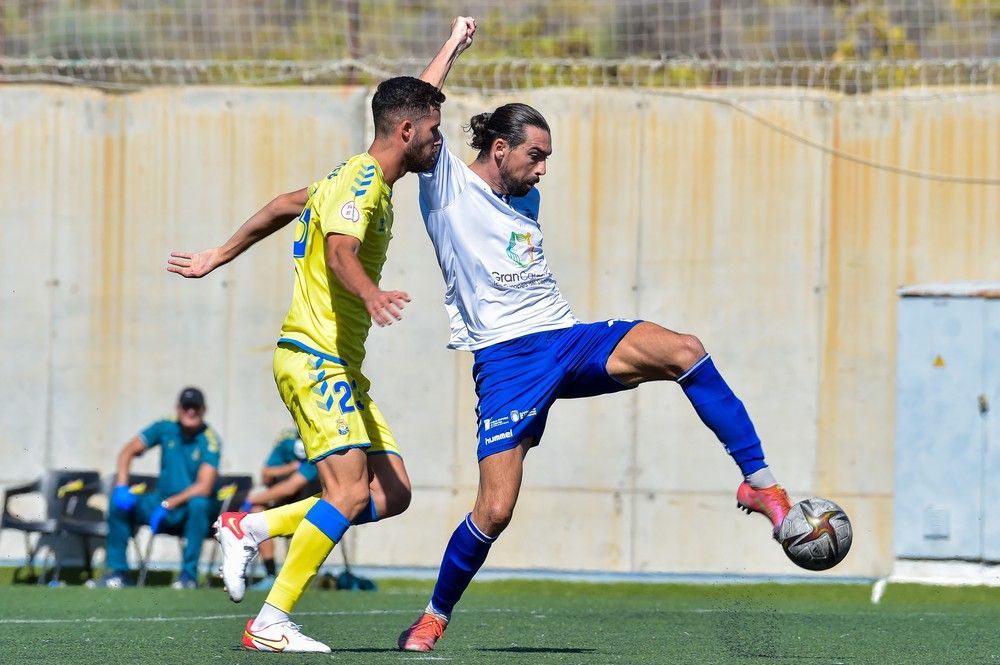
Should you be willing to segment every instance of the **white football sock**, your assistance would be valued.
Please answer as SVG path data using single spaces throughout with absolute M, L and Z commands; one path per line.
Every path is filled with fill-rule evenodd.
M 754 489 L 761 489 L 769 487 L 777 484 L 777 482 L 769 467 L 766 466 L 745 477 L 745 478 Z
M 241 520 L 241 526 L 244 532 L 258 544 L 271 537 L 263 511 L 256 513 L 249 513 Z
M 436 609 L 430 601 L 425 609 L 425 613 L 431 614 L 441 619 L 446 622 L 446 623 L 450 621 L 450 616 Z
M 251 626 L 251 630 L 260 630 L 268 626 L 283 622 L 290 620 L 290 615 L 274 606 L 267 603 L 264 603 L 260 611 L 254 620 Z

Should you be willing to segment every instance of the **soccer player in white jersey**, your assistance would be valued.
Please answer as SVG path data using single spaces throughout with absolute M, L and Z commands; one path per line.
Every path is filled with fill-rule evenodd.
M 775 534 L 789 508 L 789 499 L 767 467 L 759 438 L 742 402 L 733 394 L 696 336 L 674 332 L 650 322 L 615 320 L 586 324 L 577 320 L 561 294 L 547 264 L 538 217 L 539 195 L 534 187 L 546 172 L 546 161 L 552 152 L 549 127 L 540 113 L 529 106 L 515 103 L 472 117 L 469 127 L 478 156 L 468 167 L 443 145 L 433 169 L 420 175 L 420 207 L 446 283 L 445 301 L 451 324 L 450 347 L 475 353 L 473 372 L 478 396 L 478 427 L 479 491 L 473 509 L 458 526 L 447 545 L 432 598 L 421 617 L 399 636 L 400 650 L 429 651 L 442 636 L 455 605 L 486 558 L 491 545 L 509 523 L 519 493 L 524 459 L 529 449 L 540 442 L 550 407 L 557 399 L 593 396 L 630 389 L 646 381 L 677 381 L 704 423 L 716 434 L 745 476 L 736 493 L 739 506 L 768 516 Z

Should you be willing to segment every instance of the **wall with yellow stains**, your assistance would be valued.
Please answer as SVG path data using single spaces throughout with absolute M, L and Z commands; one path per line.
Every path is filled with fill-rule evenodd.
M 471 158 L 460 128 L 471 115 L 515 98 L 540 108 L 552 126 L 554 152 L 541 186 L 546 252 L 561 289 L 582 320 L 641 317 L 700 337 L 753 416 L 775 472 L 795 497 L 822 494 L 841 503 L 855 519 L 855 551 L 833 574 L 879 576 L 891 568 L 896 287 L 909 283 L 996 280 L 1000 258 L 1000 186 L 960 182 L 962 176 L 1000 178 L 1000 93 L 971 90 L 886 93 L 857 97 L 775 90 L 668 92 L 553 89 L 487 99 L 450 93 L 441 125 L 452 149 Z M 62 87 L 0 86 L 0 327 L 2 484 L 28 479 L 50 466 L 111 469 L 117 449 L 148 422 L 170 412 L 179 388 L 192 382 L 207 391 L 210 422 L 223 436 L 223 471 L 257 473 L 274 436 L 288 421 L 270 375 L 270 354 L 291 291 L 290 228 L 202 281 L 185 281 L 164 271 L 170 249 L 199 249 L 219 242 L 274 194 L 307 185 L 371 139 L 365 89 L 340 88 L 173 88 L 118 95 Z M 739 473 L 672 384 L 594 399 L 562 402 L 552 411 L 543 445 L 530 454 L 515 520 L 489 558 L 491 567 L 613 571 L 794 574 L 760 517 L 745 518 L 733 508 Z M 413 177 L 396 186 L 394 239 L 382 284 L 413 296 L 402 323 L 371 333 L 366 372 L 403 449 L 414 487 L 413 505 L 402 517 L 359 529 L 350 546 L 359 564 L 436 567 L 449 533 L 471 506 L 477 484 L 471 357 L 447 350 L 441 278 L 417 211 Z M 4 538 L 0 556 L 23 556 L 16 539 Z M 157 556 L 169 561 L 177 551 L 167 542 Z M 137 468 L 156 469 L 154 454 Z

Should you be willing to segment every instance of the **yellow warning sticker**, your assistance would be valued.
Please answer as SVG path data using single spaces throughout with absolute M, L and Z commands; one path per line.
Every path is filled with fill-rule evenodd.
M 945 363 L 941 355 L 937 355 L 932 365 L 937 368 L 941 368 L 945 367 Z

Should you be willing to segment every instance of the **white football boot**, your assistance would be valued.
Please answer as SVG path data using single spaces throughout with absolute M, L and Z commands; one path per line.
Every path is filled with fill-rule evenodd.
M 231 600 L 238 603 L 242 600 L 246 589 L 246 572 L 249 565 L 258 554 L 258 543 L 241 528 L 241 523 L 247 512 L 226 512 L 221 514 L 215 523 L 215 538 L 220 544 L 222 555 L 222 563 L 220 570 L 225 589 Z
M 256 631 L 252 629 L 253 619 L 249 619 L 247 623 L 242 640 L 242 645 L 249 650 L 268 652 L 308 652 L 331 653 L 330 647 L 303 634 L 300 626 L 290 621 L 284 621 L 272 624 Z

